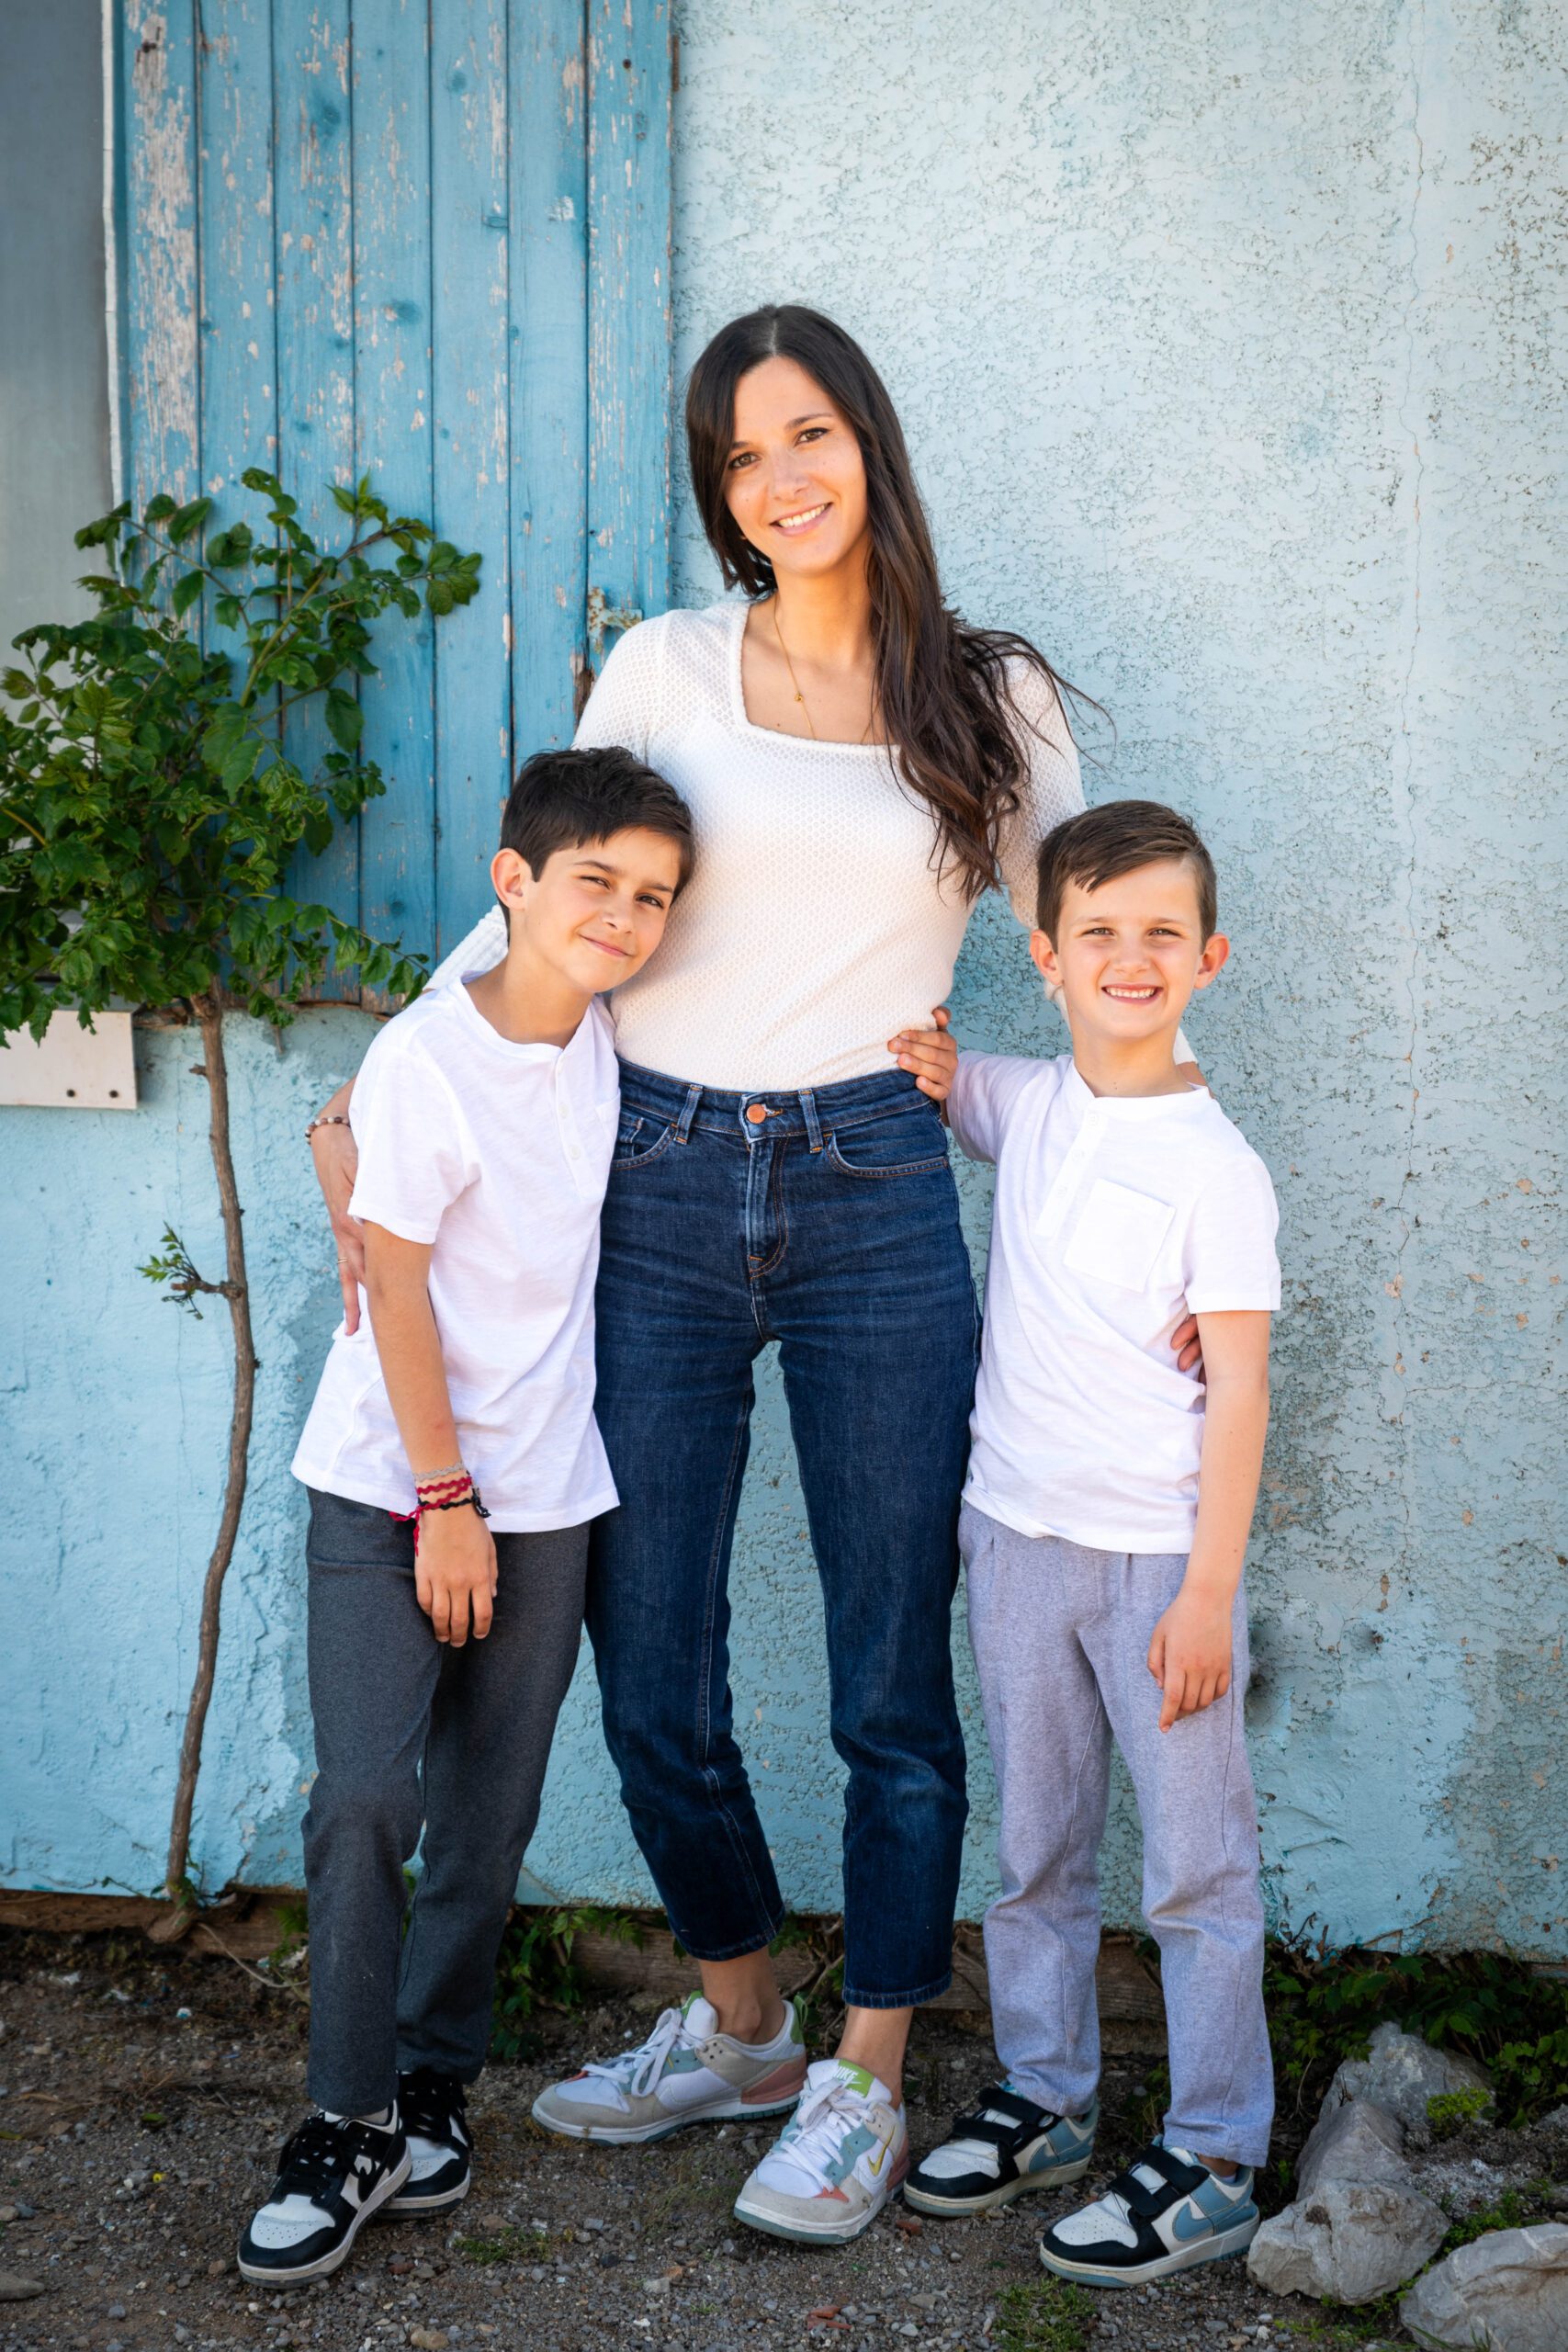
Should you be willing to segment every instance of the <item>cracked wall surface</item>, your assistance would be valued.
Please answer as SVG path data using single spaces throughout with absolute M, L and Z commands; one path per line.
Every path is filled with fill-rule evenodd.
M 1562 1376 L 1563 473 L 1565 19 L 1538 0 L 1188 7 L 1081 0 L 1027 13 L 996 0 L 890 2 L 685 0 L 677 119 L 676 327 L 682 369 L 724 318 L 765 298 L 812 300 L 863 336 L 900 404 L 954 602 L 974 617 L 1024 629 L 1114 714 L 1089 791 L 1168 797 L 1196 815 L 1215 848 L 1235 960 L 1190 1023 L 1204 1068 L 1276 1175 L 1285 1275 L 1273 1428 L 1250 1571 L 1258 1671 L 1250 1711 L 1271 1905 L 1284 1925 L 1568 1956 Z M 227 1412 L 223 1328 L 181 1322 L 133 1272 L 167 1220 L 215 1256 L 202 1091 L 183 1037 L 142 1035 L 143 1111 L 128 1117 L 6 1112 L 9 1294 L 0 1383 L 17 1505 L 1 1538 L 22 1607 L 6 1676 L 3 1877 L 12 1884 L 148 1886 L 158 1873 Z M 367 1034 L 363 1015 L 321 1012 L 300 1022 L 283 1054 L 236 1023 L 235 1092 L 264 1360 L 254 1483 L 231 1583 L 196 1843 L 208 1882 L 297 1878 L 299 1791 L 309 1773 L 297 1500 L 285 1465 L 333 1318 L 332 1263 L 297 1133 Z M 776 1379 L 765 1373 L 737 1567 L 736 1707 L 787 1892 L 805 1909 L 836 1905 L 840 1772 L 828 1740 L 818 1599 Z M 650 1893 L 619 1814 L 585 1664 L 570 1700 L 530 1866 L 536 1889 L 633 1901 Z M 1010 917 L 989 906 L 976 918 L 953 994 L 959 1029 L 976 1045 L 1056 1050 Z M 975 1746 L 965 1913 L 987 1899 L 995 1806 L 960 1638 L 961 1687 Z M 1106 1876 L 1111 1917 L 1136 1912 L 1137 1836 L 1122 1799 Z M 679 600 L 716 593 L 688 501 L 679 516 Z M 979 1263 L 988 1187 L 965 1171 L 966 1211 Z

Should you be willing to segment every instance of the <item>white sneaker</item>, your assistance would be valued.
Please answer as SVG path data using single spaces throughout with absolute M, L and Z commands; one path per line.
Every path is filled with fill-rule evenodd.
M 1260 2225 L 1260 2216 L 1253 2197 L 1254 2171 L 1242 2165 L 1227 2178 L 1215 2176 L 1191 2152 L 1156 2136 L 1101 2198 L 1048 2228 L 1040 2243 L 1040 2260 L 1053 2273 L 1089 2286 L 1135 2287 L 1190 2267 L 1245 2253 Z
M 1066 2185 L 1082 2177 L 1091 2165 L 1098 2117 L 1098 2101 L 1083 2118 L 1072 2119 L 1042 2108 L 1005 2082 L 987 2089 L 970 2111 L 955 2117 L 949 2139 L 930 2152 L 911 2173 L 905 2186 L 905 2202 L 919 2213 L 943 2217 L 964 2216 L 997 2209 L 1026 2194 Z
M 888 2088 L 866 2070 L 841 2060 L 823 2060 L 809 2067 L 795 2116 L 745 2184 L 733 2208 L 737 2218 L 767 2233 L 798 2242 L 844 2244 L 860 2236 L 883 2209 L 909 2169 L 905 2109 L 893 2106 Z
M 590 2062 L 579 2074 L 547 2087 L 532 2107 L 533 2119 L 556 2135 L 611 2144 L 656 2141 L 694 2121 L 776 2114 L 794 2107 L 806 2079 L 807 2063 L 799 2013 L 791 2000 L 779 2033 L 764 2045 L 749 2045 L 717 2030 L 716 2013 L 705 1997 L 693 1994 L 682 2007 L 664 2010 L 646 2041 L 607 2062 Z

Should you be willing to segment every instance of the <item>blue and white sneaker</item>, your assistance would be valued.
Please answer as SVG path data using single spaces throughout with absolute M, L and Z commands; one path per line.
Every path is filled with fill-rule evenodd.
M 795 2242 L 838 2245 L 855 2240 L 870 2226 L 904 2178 L 908 2169 L 908 2138 L 904 2107 L 894 2107 L 888 2088 L 867 2070 L 842 2060 L 822 2060 L 810 2066 L 795 2114 L 777 2143 L 749 2177 L 733 2208 L 737 2218 L 769 2234 Z
M 1139 2286 L 1193 2266 L 1244 2253 L 1259 2227 L 1252 2168 L 1241 2167 L 1228 2179 L 1215 2176 L 1190 2151 L 1156 2137 L 1100 2199 L 1047 2229 L 1040 2243 L 1041 2263 L 1053 2273 L 1084 2285 L 1115 2288 Z
M 925 2156 L 907 2177 L 905 2203 L 925 2215 L 960 2217 L 993 2210 L 1038 2190 L 1061 2187 L 1081 2178 L 1090 2167 L 1099 2113 L 1097 2102 L 1083 2118 L 1072 2119 L 1040 2107 L 1005 2082 L 987 2089 L 971 2111 L 954 2118 L 950 2138 Z

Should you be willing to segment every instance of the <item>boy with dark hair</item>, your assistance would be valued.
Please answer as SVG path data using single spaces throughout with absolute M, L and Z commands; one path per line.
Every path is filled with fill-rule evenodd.
M 487 2053 L 496 1953 L 536 1811 L 555 1721 L 578 1655 L 589 1521 L 617 1500 L 593 1416 L 593 1297 L 600 1211 L 616 1132 L 619 1082 L 609 1020 L 595 999 L 647 962 L 692 863 L 692 820 L 674 789 L 625 751 L 545 752 L 524 766 L 507 805 L 491 877 L 509 923 L 507 955 L 492 971 L 429 990 L 379 1031 L 351 1096 L 358 1163 L 351 1210 L 365 1224 L 367 1319 L 336 1334 L 292 1468 L 310 1488 L 309 1669 L 318 1769 L 304 1827 L 312 1968 L 309 2089 L 319 2106 L 285 2146 L 274 2189 L 242 2237 L 239 2269 L 260 2285 L 293 2285 L 336 2270 L 371 2212 L 435 2212 L 467 2194 L 471 2161 L 464 2095 Z M 423 1825 L 425 1862 L 406 1923 L 404 1871 Z
M 1210 854 L 1189 822 L 1157 803 L 1115 802 L 1068 820 L 1042 845 L 1033 961 L 1066 1012 L 1073 1050 L 1052 1062 L 964 1054 L 946 1110 L 963 1149 L 998 1167 L 984 1339 L 961 1531 L 971 1634 L 1001 1801 L 1000 1894 L 986 1917 L 986 1944 L 997 2046 L 1006 2075 L 908 2177 L 907 2200 L 924 2213 L 969 2214 L 1080 2178 L 1092 2165 L 1099 2058 L 1094 1979 L 1100 1928 L 1097 1870 L 1113 1736 L 1132 1774 L 1145 1838 L 1144 1911 L 1161 1950 L 1172 2090 L 1163 2129 L 1102 2197 L 1047 2230 L 1040 2252 L 1048 2269 L 1088 2284 L 1127 2287 L 1245 2249 L 1258 2226 L 1252 2174 L 1267 2154 L 1273 2092 L 1261 1993 L 1262 1936 L 1256 1813 L 1242 1724 L 1248 1654 L 1242 1572 L 1267 1431 L 1269 1317 L 1279 1303 L 1275 1203 L 1267 1170 L 1202 1087 L 1189 1084 L 1174 1063 L 1182 1011 L 1225 963 Z M 1169 1338 L 1195 1312 L 1204 1357 L 1201 1379 L 1176 1370 Z

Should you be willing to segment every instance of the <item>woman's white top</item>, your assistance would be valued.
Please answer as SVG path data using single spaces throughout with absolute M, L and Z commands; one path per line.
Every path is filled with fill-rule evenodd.
M 612 650 L 578 727 L 577 746 L 624 745 L 663 775 L 683 796 L 694 817 L 697 860 L 655 956 L 612 997 L 618 1051 L 626 1061 L 717 1089 L 757 1091 L 816 1087 L 895 1068 L 886 1041 L 903 1027 L 930 1027 L 934 1008 L 947 998 L 970 910 L 953 876 L 939 879 L 935 818 L 898 775 L 887 747 L 804 740 L 753 724 L 745 714 L 740 651 L 748 607 L 734 603 L 660 616 L 628 631 Z M 1000 842 L 1001 876 L 1020 922 L 1033 926 L 1036 853 L 1044 832 L 1083 806 L 1077 752 L 1050 684 L 1023 663 L 1010 677 L 1028 775 Z M 440 967 L 435 982 L 491 967 L 505 950 L 500 909 L 494 909 Z
M 573 1527 L 615 1506 L 617 1496 L 594 1418 L 594 1295 L 601 1208 L 615 1136 L 620 1093 L 610 1022 L 594 1003 L 564 1048 L 504 1039 L 459 985 L 425 992 L 377 1034 L 354 1087 L 350 1114 L 359 1158 L 350 1213 L 413 1243 L 432 1245 L 428 1285 L 460 1448 L 498 1532 Z M 316 1489 L 403 1515 L 415 1508 L 413 1481 L 383 1378 L 365 1292 L 355 1334 L 339 1326 L 292 1465 L 295 1476 Z

